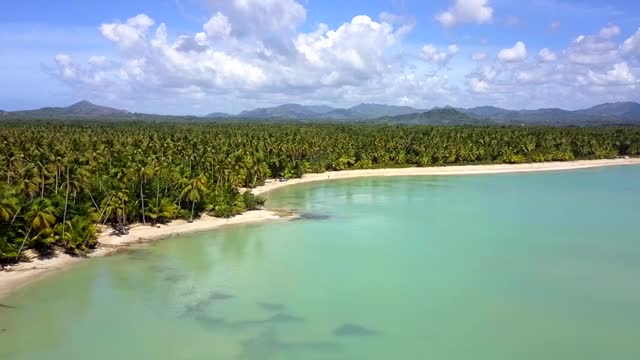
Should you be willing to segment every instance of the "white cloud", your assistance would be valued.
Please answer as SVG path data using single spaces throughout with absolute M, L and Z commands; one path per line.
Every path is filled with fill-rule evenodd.
M 589 69 L 588 76 L 588 80 L 592 83 L 596 85 L 604 86 L 613 85 L 633 85 L 637 83 L 636 78 L 629 66 L 626 62 L 622 62 L 614 65 L 612 69 L 604 73 L 597 73 Z
M 105 24 L 101 25 L 100 30 L 103 36 L 124 48 L 130 48 L 135 46 L 144 41 L 146 33 L 150 27 L 154 25 L 154 21 L 145 14 L 140 14 L 136 16 L 128 19 L 126 23 L 119 23 Z
M 488 4 L 488 0 L 456 0 L 454 6 L 448 10 L 437 15 L 435 19 L 445 27 L 452 27 L 466 23 L 474 23 L 481 24 L 491 22 L 493 18 L 493 9 Z
M 640 30 L 624 41 L 616 41 L 616 27 L 609 26 L 591 35 L 580 36 L 564 49 L 543 49 L 536 53 L 538 61 L 527 61 L 527 46 L 521 42 L 501 51 L 493 59 L 487 56 L 488 46 L 484 44 L 464 55 L 474 61 L 462 60 L 454 67 L 446 67 L 452 58 L 464 52 L 454 45 L 445 48 L 427 44 L 416 53 L 403 39 L 413 27 L 413 19 L 391 14 L 381 14 L 378 21 L 362 14 L 337 26 L 317 25 L 314 31 L 301 31 L 307 11 L 295 0 L 283 0 L 290 8 L 274 0 L 230 0 L 218 2 L 199 32 L 176 33 L 145 15 L 139 15 L 126 21 L 102 24 L 100 33 L 118 50 L 105 57 L 103 48 L 95 48 L 97 53 L 59 54 L 47 72 L 67 84 L 82 97 L 114 100 L 110 104 L 125 103 L 122 107 L 137 110 L 143 104 L 153 112 L 153 105 L 166 109 L 188 104 L 192 110 L 197 104 L 213 111 L 228 111 L 293 102 L 331 104 L 341 106 L 362 102 L 402 103 L 420 106 L 449 104 L 463 106 L 473 103 L 507 106 L 563 106 L 563 102 L 580 104 L 640 98 L 638 79 L 640 75 Z M 257 19 L 259 12 L 270 14 L 270 19 Z
M 203 28 L 206 35 L 210 38 L 226 38 L 230 36 L 232 28 L 230 23 L 228 17 L 219 12 L 218 12 L 209 19 L 207 23 L 204 24 Z
M 565 107 L 569 98 L 574 107 L 591 106 L 598 103 L 620 101 L 631 101 L 640 97 L 640 65 L 631 49 L 634 49 L 635 34 L 620 45 L 611 39 L 616 36 L 617 29 L 610 27 L 599 31 L 595 34 L 580 36 L 570 43 L 567 48 L 557 53 L 545 48 L 538 52 L 538 62 L 505 62 L 498 60 L 492 65 L 485 63 L 480 64 L 466 76 L 467 88 L 471 97 L 484 103 L 499 104 L 511 104 L 512 108 L 524 107 L 528 108 L 543 107 Z
M 367 16 L 358 16 L 334 29 L 322 24 L 312 33 L 290 33 L 290 27 L 282 28 L 283 34 L 278 41 L 264 42 L 257 36 L 237 32 L 237 20 L 218 12 L 203 26 L 204 32 L 180 35 L 173 39 L 163 22 L 153 31 L 149 28 L 154 21 L 144 14 L 131 19 L 125 23 L 103 24 L 103 36 L 121 49 L 119 59 L 112 61 L 103 58 L 99 67 L 96 60 L 80 67 L 67 55 L 58 56 L 56 76 L 77 88 L 85 88 L 91 84 L 124 94 L 130 92 L 138 94 L 172 90 L 179 96 L 198 94 L 234 93 L 257 98 L 260 93 L 286 97 L 305 91 L 321 92 L 325 88 L 332 89 L 360 87 L 357 91 L 377 91 L 372 87 L 376 84 L 384 87 L 379 91 L 388 91 L 389 81 L 382 83 L 381 79 L 404 72 L 404 58 L 394 56 L 390 50 L 400 44 L 410 25 L 406 22 L 394 19 L 398 27 L 384 21 L 375 21 Z M 453 56 L 457 49 L 454 45 L 447 50 L 446 57 Z M 123 33 L 123 28 L 129 31 L 133 29 L 132 36 L 112 36 Z M 240 1 L 235 12 L 248 11 Z M 267 28 L 271 30 L 281 25 L 267 24 Z M 413 85 L 393 83 L 396 87 Z M 423 81 L 418 77 L 413 77 L 416 83 Z M 403 75 L 409 78 L 413 71 Z M 275 8 L 283 9 L 272 3 Z
M 614 62 L 618 55 L 618 47 L 611 39 L 611 35 L 616 31 L 609 28 L 604 28 L 596 35 L 580 35 L 574 40 L 566 51 L 566 55 L 570 61 L 577 64 L 594 65 L 599 65 Z
M 520 62 L 525 60 L 527 56 L 527 51 L 526 46 L 523 42 L 519 41 L 512 48 L 502 49 L 498 54 L 498 59 L 503 62 Z
M 558 58 L 556 54 L 554 52 L 547 48 L 543 48 L 538 54 L 538 59 L 542 62 L 552 62 L 557 60 Z
M 599 33 L 599 36 L 604 39 L 607 39 L 616 37 L 620 34 L 621 30 L 618 26 L 613 25 L 601 29 Z
M 290 39 L 295 36 L 299 25 L 306 20 L 306 10 L 300 3 L 294 0 L 229 0 L 227 1 L 213 1 L 220 13 L 224 15 L 230 31 L 229 36 L 242 41 L 245 46 L 258 48 L 263 55 L 271 55 L 275 53 L 287 53 L 292 51 Z M 264 49 L 270 49 L 272 52 L 264 52 Z M 224 29 L 227 25 L 221 25 Z M 218 19 L 223 23 L 223 19 Z
M 485 61 L 488 57 L 487 53 L 483 52 L 475 52 L 471 55 L 471 59 L 474 61 Z
M 106 57 L 104 56 L 91 56 L 88 61 L 88 62 L 90 65 L 99 66 L 104 65 L 107 61 Z
M 475 78 L 471 78 L 468 80 L 468 84 L 471 90 L 472 91 L 476 93 L 488 93 L 490 89 L 490 85 L 487 81 Z
M 355 16 L 350 23 L 346 23 L 335 30 L 329 30 L 328 26 L 321 24 L 315 32 L 298 35 L 294 42 L 295 48 L 302 58 L 301 68 L 288 70 L 289 74 L 293 71 L 295 78 L 289 78 L 290 82 L 297 84 L 320 80 L 323 85 L 353 84 L 386 71 L 387 67 L 384 54 L 384 50 L 394 45 L 400 40 L 402 35 L 395 31 L 392 25 L 385 22 L 377 23 L 367 16 Z
M 429 44 L 422 47 L 420 55 L 421 59 L 427 62 L 431 62 L 443 67 L 445 65 L 460 51 L 457 45 L 449 45 L 445 51 L 438 51 L 436 47 L 431 44 Z
M 625 40 L 622 46 L 622 50 L 627 53 L 633 53 L 640 54 L 640 27 L 634 35 Z

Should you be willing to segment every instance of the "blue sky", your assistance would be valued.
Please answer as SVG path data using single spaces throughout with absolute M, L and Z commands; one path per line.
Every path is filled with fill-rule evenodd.
M 202 114 L 215 111 L 236 112 L 249 108 L 294 102 L 298 103 L 349 106 L 365 101 L 421 107 L 494 105 L 512 108 L 560 107 L 572 109 L 613 101 L 640 100 L 640 5 L 630 0 L 604 1 L 543 0 L 521 1 L 493 0 L 451 0 L 429 1 L 407 0 L 342 1 L 330 0 L 113 0 L 109 2 L 24 0 L 6 2 L 0 6 L 0 77 L 6 86 L 0 87 L 0 109 L 11 110 L 68 104 L 83 99 L 132 111 L 178 114 Z

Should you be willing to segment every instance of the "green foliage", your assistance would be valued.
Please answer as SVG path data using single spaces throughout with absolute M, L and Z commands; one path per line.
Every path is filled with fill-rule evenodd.
M 442 127 L 426 126 L 391 126 L 338 124 L 156 124 L 129 122 L 116 123 L 80 122 L 4 123 L 0 130 L 0 265 L 15 261 L 29 248 L 48 251 L 57 246 L 72 254 L 84 254 L 95 244 L 97 224 L 107 224 L 124 235 L 129 224 L 143 222 L 152 225 L 178 219 L 193 219 L 205 212 L 221 217 L 231 217 L 245 211 L 261 208 L 265 200 L 246 191 L 241 194 L 237 188 L 252 188 L 264 183 L 267 178 L 297 178 L 307 173 L 336 170 L 479 163 L 514 163 L 606 158 L 622 155 L 640 155 L 640 129 L 632 127 L 586 128 L 459 126 Z
M 242 199 L 245 207 L 245 210 L 257 210 L 261 208 L 265 205 L 266 201 L 266 199 L 262 197 L 254 195 L 253 193 L 249 191 L 245 191 L 242 195 Z

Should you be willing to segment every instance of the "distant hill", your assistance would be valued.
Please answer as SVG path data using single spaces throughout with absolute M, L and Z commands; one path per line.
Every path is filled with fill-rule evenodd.
M 633 102 L 619 102 L 617 103 L 608 103 L 595 106 L 588 109 L 575 111 L 577 112 L 575 113 L 593 116 L 618 117 L 629 119 L 640 119 L 640 104 Z
M 252 110 L 244 111 L 237 115 L 237 117 L 244 118 L 263 118 L 302 119 L 319 118 L 321 115 L 334 110 L 334 108 L 322 106 L 305 106 L 297 104 L 285 104 L 276 107 L 268 108 L 259 108 Z
M 357 113 L 362 114 L 370 118 L 377 118 L 385 116 L 396 116 L 409 114 L 416 113 L 420 113 L 426 111 L 407 106 L 396 106 L 377 104 L 367 103 L 363 103 L 348 109 Z
M 310 105 L 288 104 L 267 108 L 260 108 L 244 111 L 237 115 L 220 112 L 216 112 L 203 116 L 178 116 L 137 113 L 96 105 L 87 101 L 82 101 L 67 107 L 49 107 L 33 110 L 9 112 L 0 110 L 0 119 L 61 119 L 112 120 L 128 120 L 166 122 L 249 121 L 286 122 L 339 122 L 405 124 L 429 124 L 433 125 L 464 124 L 542 125 L 567 126 L 636 125 L 640 125 L 640 104 L 632 102 L 606 103 L 586 109 L 572 111 L 556 108 L 529 110 L 511 110 L 490 106 L 484 106 L 471 108 L 435 107 L 429 110 L 422 110 L 407 106 L 398 106 L 364 103 L 348 108 L 336 108 L 324 105 Z
M 201 118 L 208 118 L 212 119 L 217 118 L 228 118 L 234 116 L 232 115 L 227 113 L 217 112 L 213 112 L 215 113 L 211 113 L 204 116 Z
M 631 102 L 621 103 L 605 104 L 582 110 L 570 111 L 557 108 L 553 108 L 532 110 L 508 110 L 489 106 L 479 107 L 468 109 L 460 109 L 465 113 L 473 115 L 492 119 L 500 123 L 507 124 L 561 125 L 595 125 L 618 124 L 640 125 L 640 104 Z
M 491 106 L 483 106 L 481 107 L 476 107 L 468 109 L 460 109 L 465 113 L 481 117 L 507 117 L 516 113 L 518 111 L 508 110 Z
M 367 119 L 368 117 L 367 115 L 358 112 L 351 109 L 336 109 L 329 112 L 318 115 L 324 119 L 343 120 L 350 120 Z
M 491 120 L 471 115 L 453 108 L 439 108 L 420 113 L 408 114 L 396 116 L 386 116 L 371 120 L 377 123 L 396 124 L 421 125 L 482 125 L 495 124 L 495 122 Z
M 128 117 L 129 111 L 96 105 L 88 101 L 81 101 L 79 102 L 67 107 L 46 107 L 34 110 L 30 110 L 10 112 L 4 116 L 8 116 L 18 118 L 37 118 L 41 119 L 60 118 L 114 118 Z

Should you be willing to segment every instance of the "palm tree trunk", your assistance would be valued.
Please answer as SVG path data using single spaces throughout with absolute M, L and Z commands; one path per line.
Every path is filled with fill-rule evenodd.
M 41 169 L 41 199 L 43 199 L 44 198 L 45 184 L 44 169 Z
M 66 218 L 68 207 L 69 186 L 69 168 L 67 165 L 66 180 L 66 186 L 65 205 L 63 217 L 62 236 L 64 247 L 68 247 L 67 246 L 65 239 L 65 234 Z
M 58 193 L 59 177 L 60 169 L 59 164 L 56 169 L 55 191 L 56 195 Z
M 18 261 L 22 250 L 27 239 L 31 231 L 31 227 L 29 227 L 29 229 L 23 240 L 21 245 L 19 249 L 16 257 L 16 261 Z
M 195 206 L 195 201 L 193 201 L 192 204 L 191 214 L 190 221 L 193 221 L 194 210 Z
M 145 209 L 144 199 L 143 188 L 143 182 L 141 179 L 140 186 L 140 191 L 142 210 L 143 224 L 146 224 Z
M 17 211 L 15 213 L 10 224 L 10 226 L 11 224 L 12 226 L 15 221 L 15 220 L 20 212 L 22 208 L 20 206 Z
M 91 191 L 87 188 L 87 191 L 90 196 L 91 199 L 93 204 L 97 210 L 98 211 L 102 212 L 101 210 L 95 201 L 95 200 L 92 195 Z

